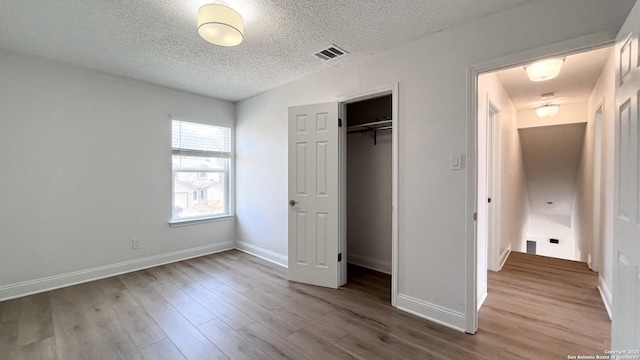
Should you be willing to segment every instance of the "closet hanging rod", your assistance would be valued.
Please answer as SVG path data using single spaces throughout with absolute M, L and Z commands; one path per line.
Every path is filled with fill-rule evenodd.
M 347 130 L 360 130 L 358 131 L 374 130 L 383 127 L 388 127 L 392 124 L 392 120 L 387 120 L 377 121 L 361 124 L 355 125 L 347 127 Z
M 365 128 L 355 129 L 347 131 L 347 134 L 356 133 L 365 133 L 371 131 L 375 132 L 378 131 L 391 130 L 393 129 L 392 126 L 384 126 L 386 127 L 372 128 Z

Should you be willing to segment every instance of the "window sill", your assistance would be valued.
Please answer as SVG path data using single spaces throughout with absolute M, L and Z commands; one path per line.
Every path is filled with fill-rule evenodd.
M 200 218 L 180 220 L 173 220 L 169 221 L 169 226 L 172 228 L 176 227 L 180 227 L 194 225 L 204 223 L 224 221 L 228 221 L 234 219 L 236 215 L 224 215 L 220 216 L 206 218 Z

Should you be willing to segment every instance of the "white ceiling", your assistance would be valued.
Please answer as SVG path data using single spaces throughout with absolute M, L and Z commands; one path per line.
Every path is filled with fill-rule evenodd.
M 298 0 L 227 0 L 228 4 L 240 12 L 245 18 L 245 42 L 234 48 L 216 47 L 199 38 L 196 29 L 196 10 L 208 0 L 67 0 L 3 0 L 0 4 L 0 48 L 31 54 L 170 87 L 232 101 L 240 100 L 345 62 L 385 50 L 438 31 L 497 13 L 534 0 L 405 0 L 401 1 L 373 0 L 302 1 Z M 345 49 L 350 55 L 332 62 L 323 62 L 311 55 L 332 43 Z
M 608 47 L 583 53 L 567 56 L 558 77 L 547 81 L 539 82 L 530 81 L 523 67 L 520 66 L 505 70 L 496 72 L 499 79 L 518 111 L 535 108 L 546 103 L 565 104 L 583 103 L 587 101 L 594 86 L 601 73 L 608 58 L 612 51 L 612 47 Z M 540 94 L 555 92 L 555 98 L 546 101 L 541 99 Z
M 521 142 L 530 208 L 532 214 L 560 215 L 571 216 L 573 198 L 585 132 L 586 123 L 547 126 L 519 129 L 519 133 Z M 546 204 L 550 201 L 554 204 Z

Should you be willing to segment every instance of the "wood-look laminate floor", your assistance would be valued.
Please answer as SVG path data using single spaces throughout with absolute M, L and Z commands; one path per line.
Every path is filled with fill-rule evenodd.
M 537 270 L 533 260 L 512 255 L 503 272 L 490 276 L 490 295 L 480 314 L 481 331 L 475 336 L 463 334 L 394 309 L 390 305 L 390 278 L 385 275 L 350 266 L 350 283 L 339 291 L 287 282 L 285 269 L 238 251 L 221 253 L 101 280 L 0 303 L 0 359 L 330 359 L 566 359 L 568 354 L 586 354 L 608 345 L 608 323 L 590 274 L 570 264 L 557 265 L 549 263 Z M 536 294 L 550 280 L 564 282 L 565 286 L 551 287 L 541 296 Z
M 598 282 L 598 274 L 589 270 L 586 263 L 512 252 L 501 272 L 489 272 L 488 282 L 489 294 L 479 314 L 480 331 L 476 336 L 482 341 L 501 347 L 509 348 L 513 356 L 505 354 L 506 359 L 518 358 L 537 359 L 567 359 L 569 355 L 605 355 L 604 350 L 610 349 L 610 339 L 611 323 L 597 288 Z

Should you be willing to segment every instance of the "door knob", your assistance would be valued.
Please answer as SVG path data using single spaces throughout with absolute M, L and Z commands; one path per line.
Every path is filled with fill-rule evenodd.
M 299 203 L 294 200 L 290 200 L 289 203 L 289 205 L 293 207 L 294 206 Z

